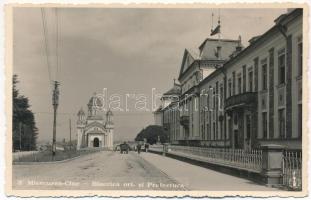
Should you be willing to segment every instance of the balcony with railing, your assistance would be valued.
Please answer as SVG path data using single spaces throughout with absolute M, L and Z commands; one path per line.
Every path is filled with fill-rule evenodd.
M 247 93 L 238 94 L 230 97 L 225 100 L 225 107 L 226 109 L 235 107 L 251 105 L 256 105 L 257 99 L 257 92 L 245 92 Z

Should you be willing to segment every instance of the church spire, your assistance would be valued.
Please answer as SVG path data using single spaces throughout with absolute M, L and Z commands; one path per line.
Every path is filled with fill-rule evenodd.
M 111 110 L 109 109 L 106 114 L 106 128 L 113 128 L 114 123 L 113 122 L 113 114 Z
M 78 123 L 79 124 L 83 124 L 85 121 L 85 114 L 83 108 L 81 107 L 77 114 L 78 118 L 77 124 Z

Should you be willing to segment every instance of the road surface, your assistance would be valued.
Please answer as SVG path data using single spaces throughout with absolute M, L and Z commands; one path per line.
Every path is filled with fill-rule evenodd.
M 74 189 L 72 190 L 84 189 L 101 190 L 103 189 L 112 190 L 186 190 L 183 186 L 148 162 L 135 152 L 131 152 L 128 154 L 121 154 L 118 152 L 112 152 L 105 151 L 83 156 L 73 160 L 60 163 L 23 165 L 13 165 L 13 189 Z
M 105 151 L 79 157 L 73 160 L 60 163 L 23 165 L 13 165 L 13 189 L 67 189 L 80 190 L 78 189 L 107 190 L 188 190 L 225 191 L 270 191 L 276 189 L 256 184 L 248 180 L 225 174 L 177 160 L 152 153 L 142 153 L 139 155 L 133 151 L 128 154 L 121 154 L 118 152 L 109 152 Z

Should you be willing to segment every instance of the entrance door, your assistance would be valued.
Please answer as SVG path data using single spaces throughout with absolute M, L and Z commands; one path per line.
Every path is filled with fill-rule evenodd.
M 249 114 L 247 115 L 246 116 L 246 138 L 245 145 L 245 149 L 249 149 L 247 150 L 251 149 L 251 134 L 252 128 L 251 115 Z
M 244 143 L 244 128 L 243 124 L 244 122 L 243 117 L 243 113 L 238 111 L 234 113 L 234 118 L 233 120 L 235 125 L 234 130 L 234 148 L 237 149 L 243 149 Z
M 99 147 L 99 140 L 96 136 L 96 138 L 94 138 L 93 143 L 93 147 Z
M 240 148 L 239 141 L 239 134 L 238 130 L 234 130 L 234 147 L 235 149 L 239 149 Z

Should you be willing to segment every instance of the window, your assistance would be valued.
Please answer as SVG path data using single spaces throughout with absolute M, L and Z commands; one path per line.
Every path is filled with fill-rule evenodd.
M 238 76 L 238 93 L 241 94 L 242 92 L 242 81 L 240 73 Z
M 202 123 L 201 128 L 201 132 L 202 138 L 204 141 L 205 136 L 204 138 L 204 125 Z
M 232 95 L 235 95 L 236 89 L 236 81 L 235 83 L 236 79 L 235 72 L 232 72 L 232 83 L 233 81 L 232 86 Z
M 300 36 L 298 39 L 298 44 L 297 55 L 298 59 L 297 57 L 298 61 L 298 74 L 296 75 L 300 76 L 302 75 L 302 71 L 303 59 L 303 46 L 302 39 Z
M 252 116 L 248 115 L 246 117 L 246 138 L 249 139 L 250 139 L 251 135 L 251 117 Z
M 285 109 L 280 109 L 278 115 L 279 113 L 278 117 L 279 125 L 279 136 L 280 138 L 284 138 L 286 137 L 285 132 Z
M 208 112 L 210 109 L 210 100 L 209 96 L 210 98 L 209 92 L 208 90 L 207 97 L 206 99 L 208 100 L 206 102 L 207 108 L 206 108 Z
M 262 134 L 264 139 L 268 138 L 267 133 L 267 112 L 263 112 L 262 115 Z
M 279 84 L 284 84 L 285 82 L 285 49 L 283 49 L 279 51 L 278 58 L 278 78 Z
M 213 110 L 217 109 L 216 108 L 216 95 L 214 87 L 213 89 Z
M 219 97 L 220 103 L 220 109 L 223 109 L 223 86 L 220 86 L 220 93 Z
M 206 125 L 207 139 L 210 140 L 210 129 L 209 124 L 206 124 Z
M 215 94 L 216 103 L 215 110 L 218 109 L 219 103 L 220 103 L 219 100 L 219 84 L 217 80 L 216 85 L 216 96 Z
M 223 132 L 223 123 L 221 120 L 220 125 L 220 139 L 224 139 Z
M 228 97 L 232 96 L 232 85 L 231 78 L 228 82 Z
M 262 63 L 262 90 L 267 90 L 267 63 L 266 58 Z
M 213 126 L 213 140 L 216 140 L 216 125 L 214 121 Z
M 249 83 L 249 92 L 253 92 L 253 71 L 249 71 L 248 75 L 249 81 L 248 79 Z

